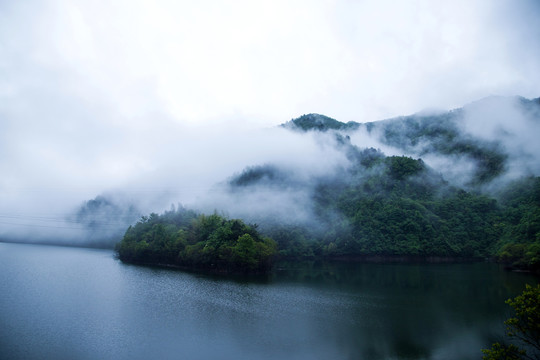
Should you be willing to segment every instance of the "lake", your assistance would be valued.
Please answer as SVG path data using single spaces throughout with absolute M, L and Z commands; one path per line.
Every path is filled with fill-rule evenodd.
M 269 277 L 252 279 L 215 277 L 172 270 L 126 265 L 115 259 L 113 251 L 62 247 L 0 243 L 0 358 L 4 360 L 17 359 L 379 359 L 481 359 L 481 352 L 505 332 L 503 322 L 511 313 L 504 301 L 519 294 L 527 283 L 536 284 L 538 279 L 529 275 L 506 272 L 499 265 L 489 263 L 451 264 L 398 264 L 280 263 Z

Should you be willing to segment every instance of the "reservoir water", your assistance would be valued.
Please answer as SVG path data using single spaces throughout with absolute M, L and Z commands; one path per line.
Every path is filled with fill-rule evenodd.
M 126 265 L 115 259 L 112 251 L 47 246 L 0 243 L 0 359 L 347 359 L 481 359 L 481 351 L 504 334 L 503 322 L 511 313 L 504 301 L 519 294 L 527 283 L 536 284 L 538 279 L 529 275 L 507 272 L 497 265 L 489 263 L 459 264 L 359 264 L 323 263 L 279 264 L 272 275 L 263 279 L 236 279 L 199 275 L 172 270 Z

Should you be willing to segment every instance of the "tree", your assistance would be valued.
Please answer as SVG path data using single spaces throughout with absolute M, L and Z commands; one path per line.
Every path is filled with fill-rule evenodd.
M 210 270 L 219 272 L 252 273 L 265 273 L 270 271 L 273 256 L 277 251 L 277 245 L 272 239 L 259 235 L 256 225 L 248 225 L 239 219 L 230 220 L 215 213 L 211 215 L 198 215 L 194 212 L 181 208 L 177 210 L 172 210 L 161 215 L 152 214 L 148 217 L 143 217 L 137 224 L 129 227 L 123 239 L 116 248 L 121 261 L 146 264 L 171 265 L 193 269 Z
M 540 359 L 540 283 L 535 287 L 527 285 L 523 293 L 515 298 L 506 301 L 514 310 L 515 316 L 505 321 L 507 328 L 507 335 L 512 343 L 506 344 L 494 343 L 491 349 L 483 350 L 484 355 L 483 360 L 508 359 Z
M 250 270 L 252 270 L 256 268 L 258 264 L 257 253 L 255 242 L 251 235 L 247 234 L 244 234 L 237 239 L 237 242 L 233 249 L 233 256 L 236 262 L 240 267 Z

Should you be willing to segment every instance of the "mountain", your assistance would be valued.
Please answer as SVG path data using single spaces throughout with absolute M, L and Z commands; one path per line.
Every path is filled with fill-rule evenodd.
M 540 268 L 540 160 L 540 148 L 536 138 L 540 132 L 540 99 L 529 100 L 519 97 L 490 97 L 450 111 L 430 111 L 373 122 L 342 122 L 324 115 L 308 114 L 280 125 L 281 130 L 297 134 L 293 139 L 307 138 L 317 147 L 326 151 L 302 158 L 304 162 L 288 162 L 300 154 L 289 153 L 287 158 L 253 164 L 234 174 L 213 189 L 206 206 L 195 204 L 195 210 L 203 213 L 217 209 L 245 221 L 276 242 L 278 255 L 285 258 L 317 258 L 362 259 L 373 257 L 388 259 L 414 258 L 477 259 L 496 257 L 520 267 L 536 269 Z M 139 240 L 129 239 L 131 249 L 152 247 L 155 256 L 160 256 L 159 243 L 147 243 L 156 237 L 142 232 Z M 233 237 L 216 241 L 227 248 L 204 247 L 210 257 L 225 253 L 235 246 Z M 203 246 L 191 242 L 183 235 L 179 241 L 171 232 L 170 243 L 182 242 L 183 246 Z M 158 223 L 169 225 L 164 219 L 184 215 L 171 213 L 152 218 Z M 180 262 L 168 249 L 167 258 Z
M 353 130 L 358 128 L 361 124 L 355 122 L 343 123 L 327 116 L 319 114 L 306 114 L 281 125 L 282 127 L 293 130 L 304 131 L 317 130 L 317 131 L 340 130 Z
M 531 140 L 527 133 L 540 131 L 540 98 L 530 100 L 520 97 L 498 97 L 492 96 L 467 105 L 461 108 L 445 112 L 426 112 L 373 122 L 362 123 L 354 122 L 343 123 L 325 116 L 316 114 L 305 115 L 281 125 L 286 128 L 297 131 L 334 131 L 347 134 L 362 132 L 403 155 L 444 159 L 444 167 L 450 162 L 471 164 L 475 169 L 449 174 L 452 178 L 468 179 L 460 184 L 469 187 L 485 185 L 505 173 L 510 167 L 509 162 L 519 163 L 526 175 L 538 174 L 540 167 L 536 157 L 539 149 L 528 144 Z M 527 156 L 531 161 L 522 162 Z
M 349 139 L 337 137 L 337 146 L 341 147 L 351 161 L 348 168 L 310 180 L 302 187 L 311 201 L 304 203 L 303 207 L 310 207 L 311 218 L 294 222 L 276 221 L 263 215 L 248 219 L 260 224 L 261 231 L 276 240 L 284 257 L 360 257 L 368 255 L 397 256 L 486 257 L 490 255 L 491 247 L 498 239 L 498 234 L 493 230 L 500 216 L 496 201 L 483 195 L 471 193 L 452 186 L 422 160 L 403 156 L 387 156 L 375 149 L 361 149 L 351 144 Z M 289 173 L 290 183 L 286 181 L 287 177 L 274 166 L 249 167 L 241 174 L 230 179 L 229 184 L 233 192 L 247 192 L 253 195 L 262 192 L 289 188 L 288 183 L 298 188 L 298 182 L 293 173 Z M 240 182 L 239 179 L 253 179 L 249 182 Z M 258 175 L 262 172 L 270 175 L 262 177 Z M 296 214 L 292 213 L 288 216 L 293 220 Z
M 323 115 L 307 114 L 281 125 L 285 129 L 302 133 L 320 133 L 327 145 L 332 138 L 334 148 L 346 156 L 348 164 L 331 172 L 302 181 L 298 174 L 277 164 L 267 164 L 249 167 L 228 180 L 231 193 L 243 193 L 256 198 L 259 193 L 269 192 L 278 197 L 282 193 L 293 194 L 301 193 L 309 200 L 292 209 L 308 213 L 308 217 L 299 218 L 292 212 L 280 219 L 246 213 L 242 215 L 260 224 L 262 231 L 276 240 L 283 256 L 298 257 L 340 257 L 391 256 L 481 258 L 497 255 L 513 262 L 537 266 L 540 262 L 540 200 L 534 198 L 539 191 L 538 170 L 538 155 L 534 141 L 519 143 L 530 132 L 540 129 L 540 99 L 490 97 L 454 110 L 445 112 L 426 112 L 369 123 L 341 122 Z M 353 141 L 372 139 L 394 154 L 390 155 L 372 147 L 363 148 Z M 504 200 L 518 184 L 523 193 L 517 205 Z
M 81 229 L 81 237 L 85 239 L 82 245 L 96 247 L 111 247 L 123 237 L 127 227 L 134 223 L 141 217 L 142 213 L 132 204 L 110 196 L 100 195 L 93 199 L 83 202 L 69 219 L 70 223 L 79 225 Z

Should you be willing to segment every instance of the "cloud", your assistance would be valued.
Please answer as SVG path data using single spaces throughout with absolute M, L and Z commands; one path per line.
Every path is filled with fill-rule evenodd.
M 27 1 L 0 2 L 0 204 L 0 212 L 60 216 L 101 193 L 122 190 L 127 198 L 138 199 L 147 209 L 158 210 L 172 201 L 195 202 L 213 185 L 249 165 L 278 162 L 309 176 L 321 173 L 343 161 L 323 140 L 290 134 L 271 127 L 304 113 L 319 112 L 343 121 L 370 121 L 415 112 L 426 107 L 453 108 L 490 94 L 536 96 L 540 93 L 539 29 L 534 20 L 540 12 L 537 2 L 444 1 L 435 3 L 423 0 L 400 3 L 385 1 L 234 1 L 208 0 L 197 2 L 122 0 L 113 3 L 100 0 L 31 0 Z M 373 142 L 367 137 L 358 133 L 352 137 L 356 144 Z
M 537 109 L 527 100 L 514 97 L 509 98 L 497 97 L 489 97 L 465 106 L 464 117 L 461 124 L 464 131 L 480 139 L 488 141 L 495 139 L 501 144 L 504 150 L 510 157 L 506 174 L 510 178 L 516 178 L 520 176 L 539 174 L 540 170 L 538 159 L 540 152 L 540 146 L 536 140 L 537 135 L 540 131 L 540 118 Z M 536 100 L 536 108 L 538 105 L 538 100 Z M 534 108 L 536 112 L 531 112 Z
M 540 70 L 536 60 L 540 52 L 536 40 L 539 31 L 532 20 L 540 11 L 534 2 L 446 1 L 435 3 L 423 0 L 398 3 L 392 1 L 332 2 L 245 1 L 227 2 L 211 0 L 196 3 L 165 1 L 120 1 L 114 2 L 49 0 L 5 4 L 5 21 L 1 28 L 4 58 L 3 69 L 8 76 L 1 92 L 11 94 L 22 85 L 32 85 L 49 77 L 55 87 L 58 79 L 63 79 L 62 88 L 75 96 L 106 104 L 123 117 L 130 118 L 158 110 L 180 121 L 198 122 L 237 116 L 268 124 L 279 122 L 298 114 L 312 112 L 324 113 L 341 120 L 372 121 L 387 117 L 408 114 L 426 107 L 452 108 L 491 94 L 538 96 Z
M 305 190 L 295 191 L 286 194 L 278 191 L 239 196 L 231 196 L 219 184 L 234 174 L 253 164 L 272 163 L 294 172 L 299 181 L 309 182 L 311 178 L 325 174 L 347 163 L 346 157 L 334 148 L 331 139 L 322 134 L 299 134 L 278 127 L 254 129 L 237 124 L 215 124 L 211 126 L 184 126 L 165 118 L 148 127 L 121 127 L 109 134 L 104 124 L 71 128 L 68 135 L 58 129 L 44 129 L 26 137 L 24 145 L 16 138 L 4 144 L 12 150 L 0 166 L 4 172 L 0 186 L 0 220 L 3 225 L 0 236 L 9 237 L 14 235 L 43 238 L 71 239 L 82 232 L 72 221 L 73 215 L 84 201 L 103 194 L 117 205 L 132 204 L 143 213 L 161 212 L 172 204 L 179 203 L 205 211 L 228 211 L 233 216 L 239 216 L 268 207 L 272 202 L 275 213 L 283 214 L 284 208 L 298 209 L 308 196 Z M 53 226 L 40 226 L 36 235 L 34 220 L 38 217 L 54 220 Z M 7 218 L 2 222 L 2 217 L 16 213 L 18 220 Z M 25 131 L 22 126 L 17 131 Z

